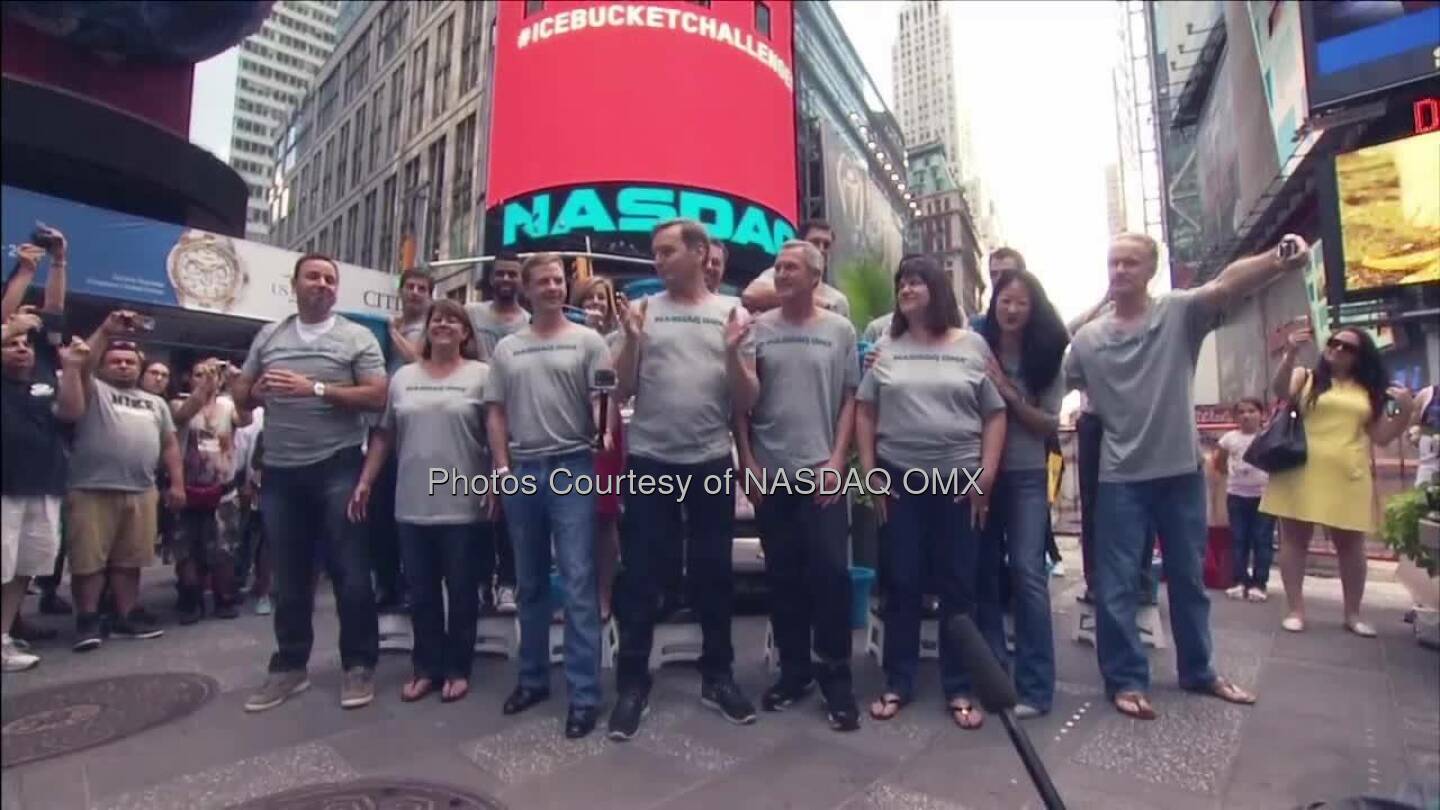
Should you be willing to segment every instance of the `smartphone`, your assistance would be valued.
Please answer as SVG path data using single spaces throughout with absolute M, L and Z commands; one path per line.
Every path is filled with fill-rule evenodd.
M 133 330 L 138 331 L 150 332 L 155 330 L 156 322 L 153 317 L 141 314 L 134 314 L 125 318 L 124 322 L 127 327 Z
M 39 315 L 41 319 L 42 330 L 51 346 L 58 347 L 65 343 L 65 318 L 63 313 L 41 311 Z
M 595 370 L 592 382 L 592 389 L 599 391 L 613 391 L 618 385 L 618 377 L 616 372 L 612 369 L 602 369 Z
M 563 312 L 566 318 L 572 322 L 581 325 L 586 325 L 588 316 L 584 309 L 570 305 L 563 306 Z
M 1295 240 L 1288 238 L 1284 238 L 1280 243 L 1278 247 L 1279 256 L 1283 259 L 1288 259 L 1293 257 L 1298 254 L 1299 250 L 1298 244 Z

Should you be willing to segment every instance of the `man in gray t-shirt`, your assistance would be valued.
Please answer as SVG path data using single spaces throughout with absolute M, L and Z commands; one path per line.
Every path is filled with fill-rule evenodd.
M 1255 697 L 1213 671 L 1208 602 L 1201 568 L 1207 537 L 1205 481 L 1200 466 L 1193 403 L 1193 376 L 1201 343 L 1227 309 L 1278 276 L 1306 265 L 1308 249 L 1301 238 L 1288 235 L 1275 250 L 1234 262 L 1204 286 L 1151 299 L 1145 289 L 1158 265 L 1158 247 L 1147 235 L 1121 234 L 1111 242 L 1109 257 L 1112 309 L 1075 334 L 1067 366 L 1069 386 L 1085 390 L 1104 430 L 1097 504 L 1097 654 L 1109 697 L 1123 714 L 1149 719 L 1155 713 L 1148 700 L 1149 670 L 1135 621 L 1139 598 L 1134 578 L 1150 524 L 1159 527 L 1181 687 L 1237 703 L 1253 703 Z
M 634 412 L 626 438 L 629 453 L 627 473 L 687 484 L 685 494 L 644 490 L 626 492 L 622 569 L 616 591 L 615 615 L 619 624 L 620 648 L 616 663 L 619 697 L 609 722 L 611 738 L 628 739 L 636 733 L 647 706 L 651 681 L 648 666 L 660 598 L 659 569 L 674 543 L 687 542 L 688 578 L 704 636 L 700 665 L 703 701 L 737 723 L 754 722 L 754 708 L 733 681 L 731 633 L 733 586 L 731 564 L 735 501 L 729 485 L 705 492 L 704 480 L 733 481 L 731 413 L 749 411 L 758 390 L 753 362 L 741 356 L 749 318 L 736 301 L 711 294 L 704 285 L 703 266 L 709 252 L 709 236 L 703 224 L 682 218 L 657 225 L 651 237 L 656 270 L 666 289 L 623 311 L 625 338 L 617 362 L 619 382 L 617 402 L 635 396 Z
M 760 393 L 749 415 L 739 415 L 737 436 L 747 491 L 756 508 L 772 606 L 771 620 L 780 657 L 780 678 L 762 695 L 762 707 L 774 711 L 801 699 L 818 675 L 831 725 L 838 730 L 855 730 L 860 723 L 849 668 L 851 649 L 847 501 L 840 488 L 847 464 L 854 423 L 854 394 L 859 375 L 855 330 L 846 318 L 818 307 L 813 292 L 823 273 L 823 255 L 809 243 L 795 240 L 783 244 L 775 266 L 775 285 L 781 304 L 755 319 L 745 351 L 754 358 Z M 806 489 L 800 476 L 818 475 L 820 490 Z M 811 663 L 812 633 L 814 650 L 821 660 L 818 668 Z
M 530 322 L 530 314 L 520 304 L 521 278 L 521 261 L 513 254 L 501 253 L 488 268 L 481 286 L 488 298 L 481 302 L 467 304 L 465 308 L 474 328 L 480 359 L 487 362 L 501 339 L 518 331 Z
M 70 463 L 65 528 L 76 609 L 76 651 L 92 650 L 103 643 L 97 614 L 102 591 L 107 582 L 113 594 L 117 616 L 110 635 L 125 638 L 153 638 L 163 633 L 140 614 L 132 615 L 137 605 L 141 569 L 152 563 L 157 530 L 156 469 L 163 461 L 169 480 L 164 497 L 166 508 L 179 509 L 184 503 L 183 471 L 175 427 L 167 402 L 137 387 L 144 356 L 128 338 L 136 318 L 134 312 L 112 312 L 87 342 L 92 351 L 81 373 L 86 401 L 85 412 L 77 424 Z
M 321 255 L 306 255 L 296 262 L 292 280 L 298 313 L 261 329 L 231 390 L 238 407 L 265 406 L 262 514 L 276 567 L 275 630 L 278 649 L 270 661 L 267 681 L 246 703 L 247 712 L 271 709 L 309 686 L 306 669 L 313 644 L 312 617 L 316 560 L 322 558 L 334 589 L 340 623 L 340 654 L 344 674 L 340 702 L 347 709 L 367 705 L 373 698 L 373 671 L 378 655 L 377 612 L 371 581 L 370 549 L 361 526 L 348 521 L 346 506 L 363 464 L 361 446 L 367 429 L 361 414 L 384 409 L 388 382 L 381 347 L 369 330 L 333 312 L 340 278 L 338 263 Z
M 550 580 L 552 549 L 562 582 L 560 597 L 566 617 L 565 670 L 570 700 L 565 732 L 570 739 L 587 736 L 597 722 L 601 696 L 599 680 L 601 634 L 595 562 L 594 440 L 597 434 L 591 394 L 604 372 L 612 368 L 606 341 L 595 330 L 570 322 L 564 315 L 566 288 L 563 260 L 552 253 L 529 256 L 520 273 L 535 314 L 530 325 L 499 341 L 492 358 L 485 399 L 488 404 L 487 431 L 497 477 L 518 479 L 518 487 L 503 490 L 505 518 L 515 547 L 521 642 L 518 684 L 504 703 L 504 714 L 516 714 L 547 698 L 550 691 L 549 627 L 552 611 Z

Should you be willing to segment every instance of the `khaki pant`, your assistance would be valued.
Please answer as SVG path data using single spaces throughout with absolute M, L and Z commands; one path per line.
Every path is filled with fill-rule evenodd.
M 153 562 L 157 525 L 157 509 L 158 493 L 152 489 L 145 492 L 106 491 L 98 490 L 73 490 L 67 495 L 65 529 L 72 574 L 80 576 L 98 574 L 109 568 L 143 568 Z

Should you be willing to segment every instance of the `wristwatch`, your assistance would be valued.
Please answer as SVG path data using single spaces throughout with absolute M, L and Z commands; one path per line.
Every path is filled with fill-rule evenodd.
M 510 467 L 506 466 L 502 466 L 494 470 L 495 475 L 499 477 L 504 477 L 510 475 Z
M 312 389 L 314 394 L 317 398 L 323 398 L 325 394 L 326 388 L 325 383 L 316 381 L 314 384 Z

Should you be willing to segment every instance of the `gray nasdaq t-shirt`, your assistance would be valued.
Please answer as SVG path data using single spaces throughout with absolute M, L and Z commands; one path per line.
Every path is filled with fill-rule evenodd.
M 817 304 L 848 319 L 850 315 L 850 307 L 847 296 L 838 289 L 822 280 L 817 291 Z M 759 278 L 769 281 L 773 284 L 775 273 L 773 266 L 761 272 Z
M 761 393 L 750 417 L 752 448 L 759 464 L 767 470 L 785 469 L 788 473 L 825 462 L 834 449 L 836 422 L 847 393 L 858 385 L 859 372 L 854 327 L 838 314 L 818 309 L 812 321 L 801 325 L 785 320 L 778 308 L 757 316 L 747 348 L 754 354 Z
M 976 468 L 980 460 L 983 418 L 1006 407 L 986 372 L 989 348 L 978 334 L 966 330 L 946 345 L 934 346 L 915 340 L 910 332 L 885 342 L 876 361 L 860 383 L 857 400 L 874 403 L 877 410 L 877 455 L 886 462 L 904 468 L 937 469 L 943 472 L 956 467 Z
M 423 525 L 472 523 L 483 521 L 482 499 L 464 489 L 456 490 L 448 483 L 436 486 L 431 495 L 431 468 L 445 470 L 448 478 L 457 474 L 467 477 L 486 474 L 483 404 L 489 366 L 478 361 L 468 360 L 445 378 L 432 378 L 419 363 L 408 364 L 397 371 L 390 383 L 387 408 L 380 423 L 382 428 L 393 432 L 397 465 L 395 517 L 398 522 Z
M 519 315 L 507 320 L 500 317 L 495 310 L 493 300 L 464 305 L 475 333 L 480 359 L 488 361 L 493 354 L 500 340 L 509 335 L 516 333 L 531 321 L 530 313 L 521 308 Z
M 263 372 L 273 369 L 289 370 L 325 384 L 354 385 L 366 377 L 386 376 L 384 360 L 378 341 L 368 329 L 337 315 L 333 326 L 310 343 L 299 337 L 294 316 L 262 328 L 253 342 L 242 371 L 258 383 Z M 263 437 L 265 466 L 287 468 L 318 463 L 349 447 L 360 447 L 367 429 L 361 412 L 339 408 L 312 394 L 265 397 L 266 415 Z
M 1008 415 L 1006 438 L 1001 467 L 1001 471 L 1013 471 L 1045 469 L 1049 463 L 1045 436 L 1035 434 L 1018 419 L 1012 410 Z M 1021 372 L 1019 357 L 1001 363 L 1007 375 L 1026 402 L 1053 417 L 1058 416 L 1064 394 L 1064 373 L 1058 370 L 1053 380 L 1038 396 L 1030 391 Z
M 876 343 L 882 338 L 888 336 L 893 318 L 893 311 L 877 317 L 871 321 L 865 328 L 862 336 L 862 340 L 869 343 Z
M 175 429 L 169 406 L 164 400 L 137 388 L 117 388 L 96 377 L 90 390 L 84 415 L 77 425 L 72 454 L 69 464 L 69 486 L 73 489 L 83 489 L 130 492 L 144 492 L 155 488 L 155 475 L 160 459 L 163 437 Z
M 1133 482 L 1193 473 L 1199 470 L 1198 437 L 1193 404 L 1193 381 L 1199 350 L 1206 335 L 1218 324 L 1217 313 L 1200 302 L 1194 290 L 1172 292 L 1155 299 L 1145 320 L 1134 332 L 1122 331 L 1109 313 L 1082 327 L 1074 337 L 1066 367 L 1067 384 L 1086 391 L 1093 411 L 1101 420 L 1104 431 L 1099 479 L 1109 482 Z
M 524 460 L 569 453 L 592 447 L 596 431 L 590 398 L 590 386 L 597 369 L 613 367 L 605 340 L 591 328 L 567 323 L 565 328 L 553 336 L 541 338 L 529 326 L 501 340 L 491 361 L 491 370 L 484 401 L 504 404 L 511 460 Z
M 697 304 L 681 304 L 664 291 L 646 299 L 647 311 L 644 342 L 640 349 L 638 380 L 633 414 L 626 439 L 630 454 L 674 464 L 694 464 L 731 456 L 731 393 L 727 374 L 724 339 L 727 320 L 732 310 L 744 310 L 733 297 L 708 295 Z

